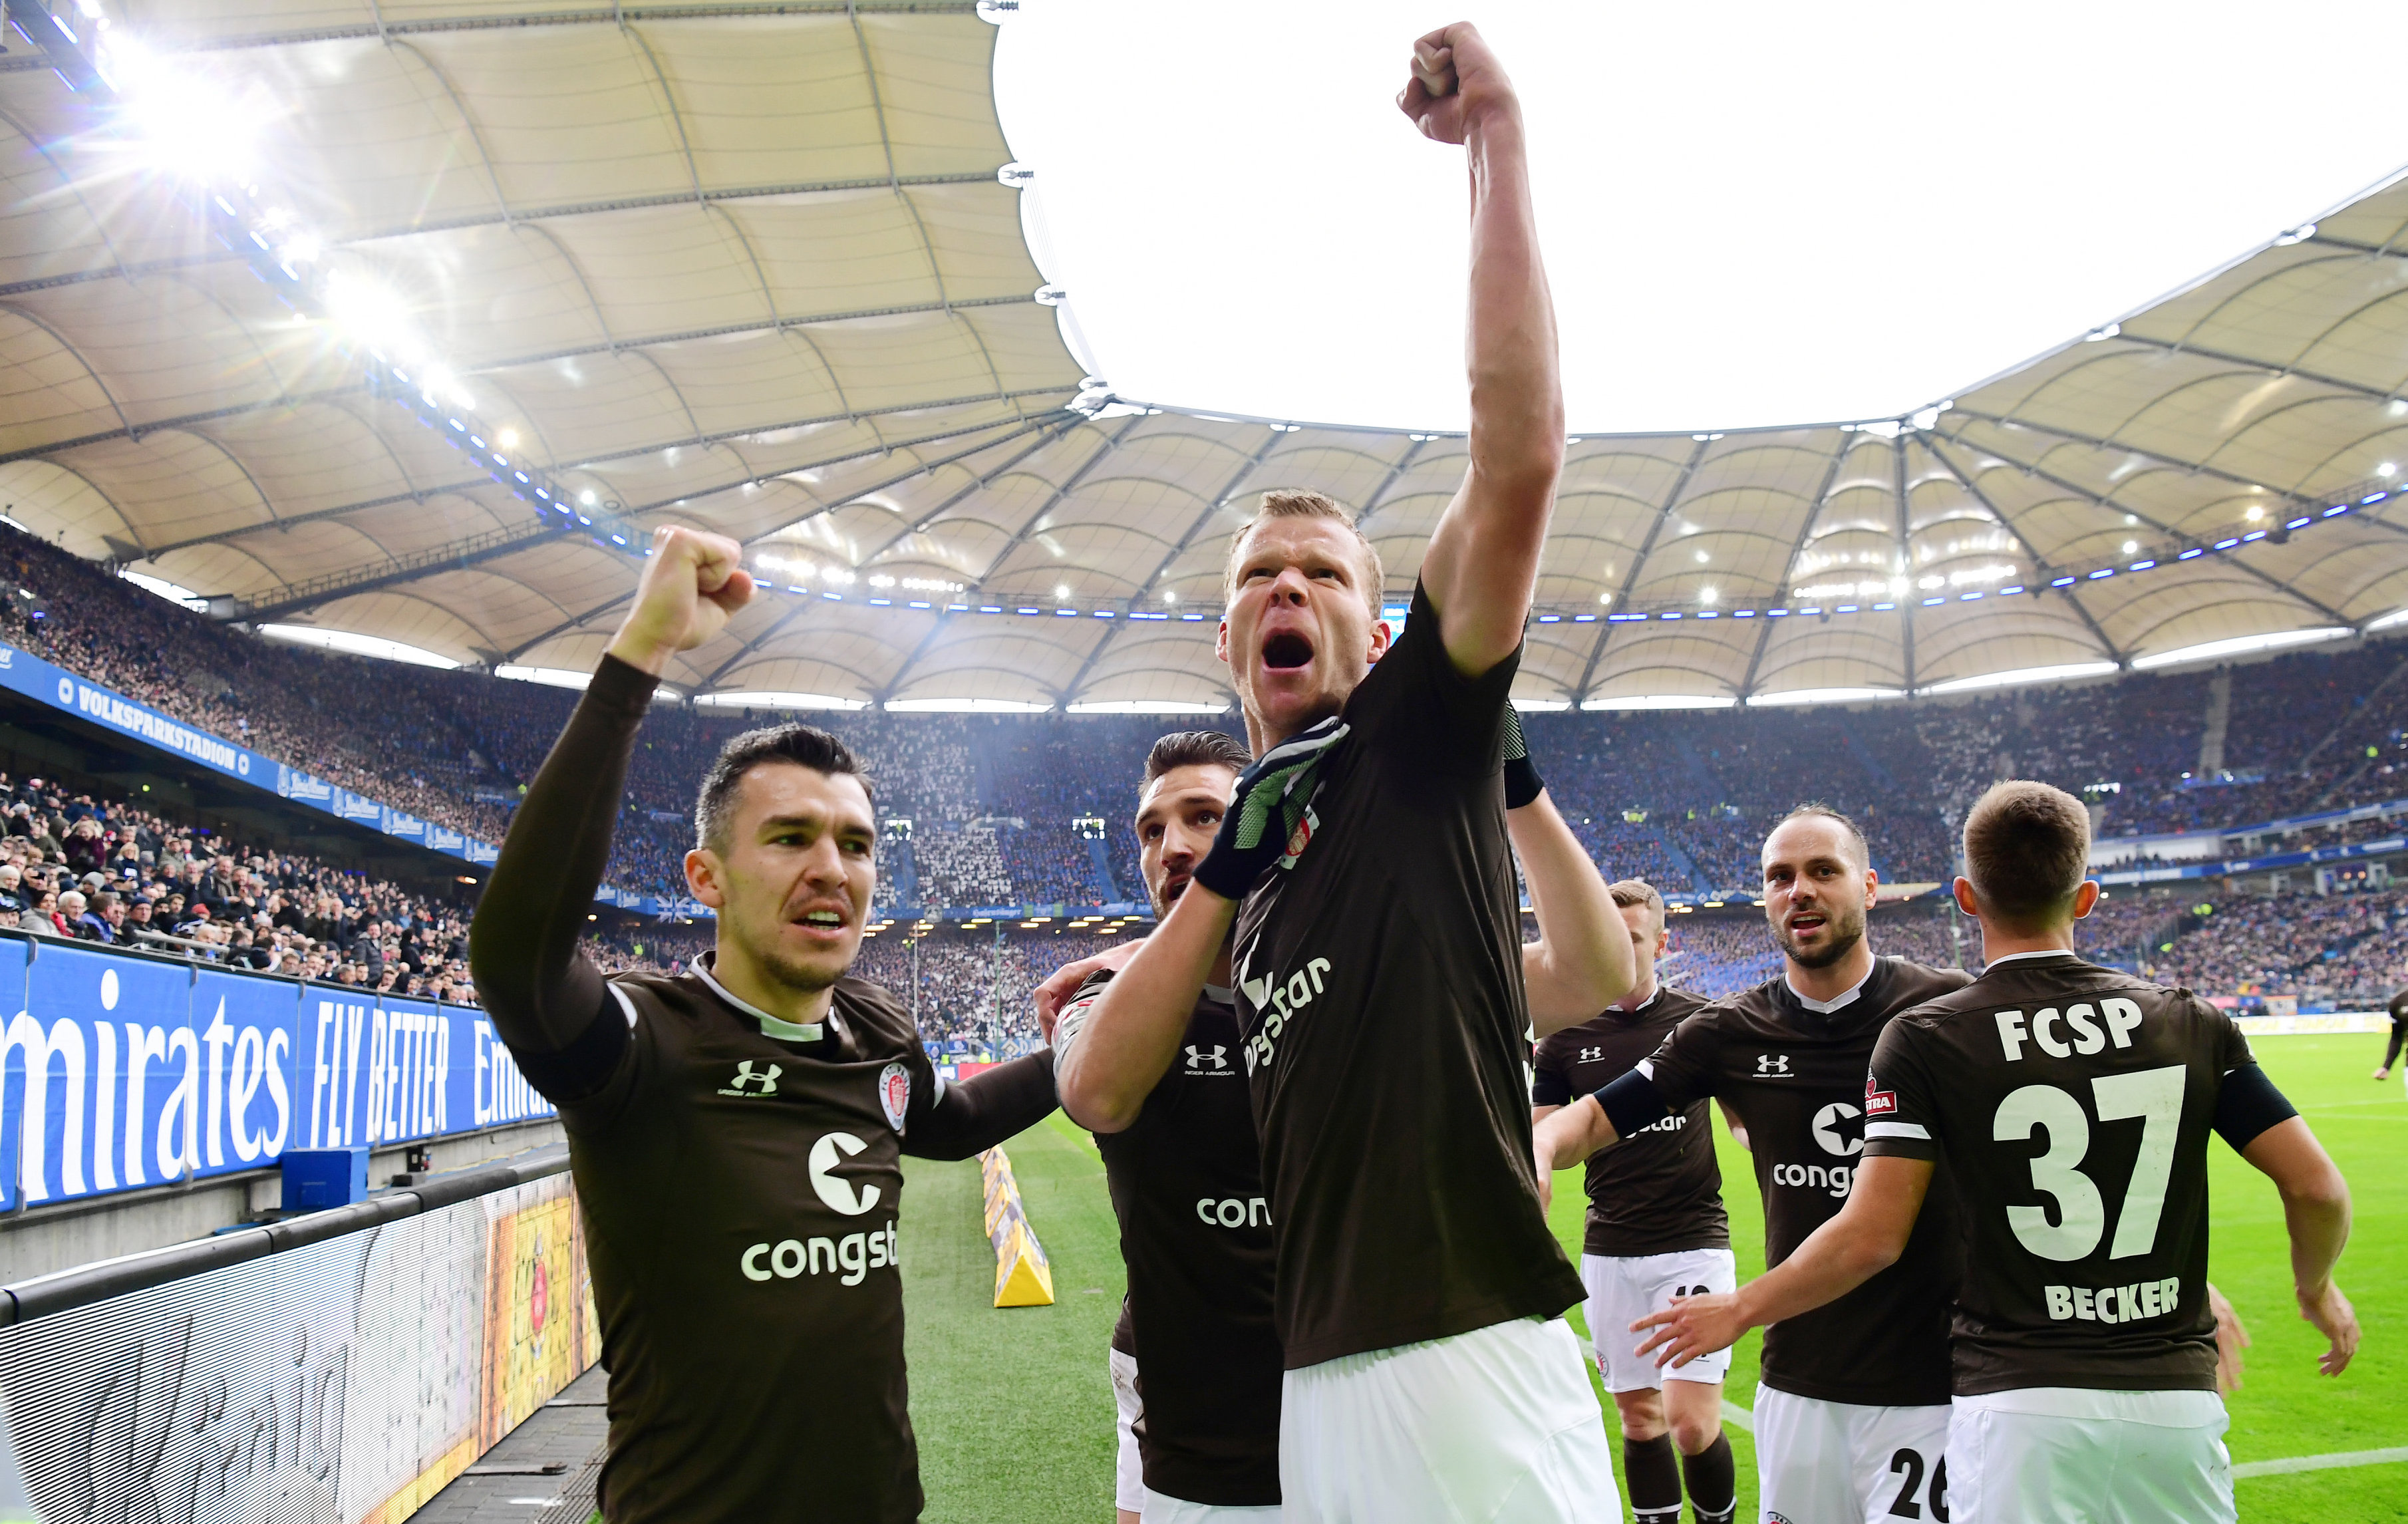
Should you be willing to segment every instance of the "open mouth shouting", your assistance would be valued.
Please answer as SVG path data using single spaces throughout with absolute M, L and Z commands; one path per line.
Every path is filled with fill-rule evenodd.
M 847 910 L 823 902 L 810 906 L 791 920 L 791 924 L 801 929 L 808 941 L 832 945 L 841 941 L 850 917 Z
M 1291 669 L 1309 666 L 1314 654 L 1313 643 L 1303 634 L 1293 631 L 1278 631 L 1267 636 L 1262 642 L 1262 659 L 1265 669 L 1276 670 Z
M 1792 914 L 1785 923 L 1792 937 L 1801 940 L 1810 939 L 1828 926 L 1828 917 L 1820 911 L 1801 911 Z

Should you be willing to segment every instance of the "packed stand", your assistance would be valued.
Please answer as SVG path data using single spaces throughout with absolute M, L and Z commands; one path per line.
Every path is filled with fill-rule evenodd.
M 475 1002 L 466 967 L 466 923 L 460 910 L 299 855 L 255 850 L 128 804 L 70 792 L 37 776 L 19 781 L 0 776 L 0 923 L 31 933 L 185 956 L 235 968 L 459 1003 Z

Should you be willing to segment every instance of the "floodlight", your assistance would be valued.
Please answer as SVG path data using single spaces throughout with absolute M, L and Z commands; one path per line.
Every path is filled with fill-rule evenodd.
M 120 96 L 120 121 L 130 143 L 148 167 L 201 182 L 225 178 L 247 181 L 255 160 L 259 137 L 278 111 L 259 86 L 236 90 L 196 65 L 188 54 L 164 59 L 121 30 L 106 30 L 95 40 L 95 67 Z

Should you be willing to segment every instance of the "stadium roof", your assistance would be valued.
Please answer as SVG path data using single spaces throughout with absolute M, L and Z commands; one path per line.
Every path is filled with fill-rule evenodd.
M 1227 692 L 1209 638 L 1228 533 L 1261 489 L 1310 485 L 1361 510 L 1401 601 L 1429 529 L 1463 474 L 1462 439 L 1146 409 L 1080 375 L 1026 244 L 990 86 L 994 32 L 971 4 L 714 4 L 512 13 L 493 5 L 228 0 L 161 15 L 129 93 L 175 100 L 191 82 L 274 105 L 255 172 L 228 153 L 205 190 L 152 166 L 179 141 L 127 126 L 89 71 L 90 17 L 1 59 L 0 502 L 34 531 L 218 598 L 223 614 L 351 630 L 497 666 L 589 668 L 640 567 L 612 543 L 662 521 L 700 524 L 752 541 L 779 587 L 671 678 L 699 692 L 816 695 L 853 702 L 1222 706 Z M 1903 418 L 1711 434 L 1584 436 L 1571 445 L 1519 697 L 1600 705 L 1922 690 L 2008 672 L 2143 664 L 2226 640 L 2369 628 L 2408 606 L 2408 525 L 2389 494 L 2408 443 L 2408 181 L 2394 181 L 2129 316 Z

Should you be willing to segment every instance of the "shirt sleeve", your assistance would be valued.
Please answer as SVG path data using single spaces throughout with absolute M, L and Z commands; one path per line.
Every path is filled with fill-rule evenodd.
M 2257 1062 L 2245 1036 L 2230 1014 L 2200 1000 L 2197 1005 L 2214 1035 L 2216 1072 L 2226 1074 Z
M 961 1082 L 929 1085 L 930 1100 L 910 1110 L 900 1148 L 908 1156 L 937 1159 L 965 1159 L 1007 1140 L 1043 1120 L 1057 1106 L 1052 1048 L 1010 1061 Z M 921 1052 L 919 1069 L 933 1079 L 933 1070 Z
M 1666 1037 L 1655 1054 L 1636 1067 L 1653 1083 L 1670 1112 L 1679 1113 L 1716 1093 L 1716 1078 L 1719 1071 L 1722 1034 L 1715 1005 L 1710 1004 L 1684 1018 Z
M 1550 1039 L 1539 1044 L 1533 1061 L 1532 1102 L 1534 1106 L 1561 1106 L 1570 1102 L 1574 1096 L 1568 1067 L 1564 1062 L 1561 1046 Z
M 1512 685 L 1519 666 L 1521 648 L 1479 677 L 1466 677 L 1455 669 L 1445 649 L 1437 612 L 1417 582 L 1404 629 L 1367 677 L 1347 706 L 1346 718 L 1364 744 L 1380 747 L 1383 755 L 1408 755 L 1417 772 L 1438 771 L 1459 777 L 1478 777 L 1501 771 Z
M 609 993 L 603 976 L 578 947 L 606 869 L 631 753 L 657 679 L 607 654 L 515 813 L 479 903 L 470 932 L 470 963 L 480 1000 L 531 1085 L 564 1107 L 602 1090 L 629 1052 L 627 1007 Z
M 1939 1143 L 1934 1132 L 1938 1115 L 1937 1098 L 1919 1052 L 1928 1035 L 1925 1029 L 1901 1019 L 1889 1022 L 1875 1046 L 1867 1083 L 1865 1108 L 1865 1153 L 1867 1157 L 1896 1157 L 1929 1160 L 1939 1157 Z

